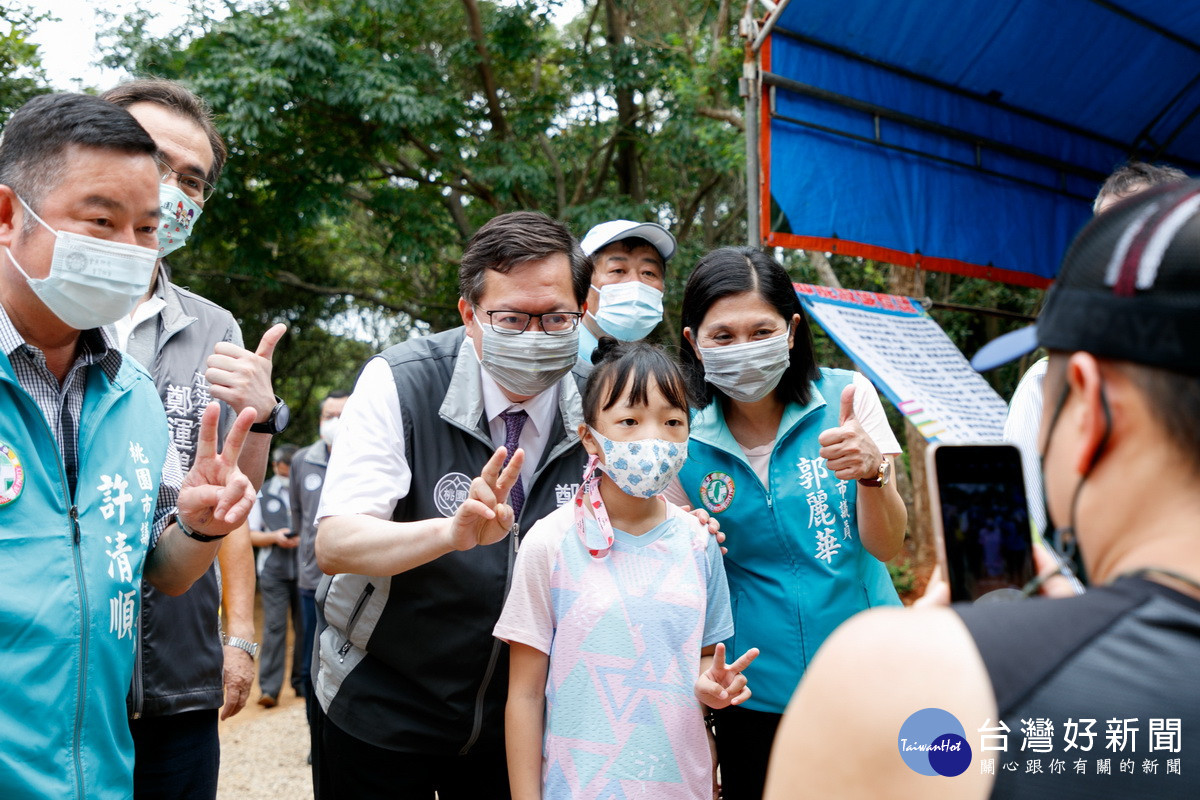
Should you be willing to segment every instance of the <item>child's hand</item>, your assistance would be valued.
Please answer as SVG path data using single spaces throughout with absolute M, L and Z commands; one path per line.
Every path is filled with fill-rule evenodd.
M 516 451 L 508 465 L 501 468 L 507 455 L 506 447 L 499 447 L 484 467 L 480 477 L 476 477 L 471 483 L 467 498 L 458 509 L 452 519 L 449 534 L 451 547 L 456 550 L 465 551 L 479 545 L 488 545 L 501 541 L 508 533 L 514 521 L 512 508 L 506 502 L 510 490 L 518 478 L 524 459 L 524 452 L 521 448 Z
M 752 695 L 742 671 L 760 655 L 758 648 L 752 648 L 731 664 L 725 665 L 725 649 L 723 643 L 718 643 L 715 648 L 711 664 L 698 677 L 694 685 L 694 695 L 704 704 L 715 709 L 741 704 Z

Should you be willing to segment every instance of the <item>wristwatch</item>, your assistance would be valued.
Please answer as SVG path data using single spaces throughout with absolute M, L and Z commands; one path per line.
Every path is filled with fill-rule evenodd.
M 249 654 L 253 660 L 256 656 L 259 648 L 259 644 L 239 637 L 222 634 L 222 643 L 227 646 L 231 646 L 242 650 Z
M 253 423 L 250 427 L 250 432 L 276 435 L 284 431 L 290 422 L 290 409 L 282 399 L 276 396 L 276 404 L 266 421 Z
M 890 479 L 891 475 L 891 464 L 886 457 L 882 459 L 876 478 L 870 479 L 859 479 L 859 484 L 866 487 L 879 487 L 886 486 Z

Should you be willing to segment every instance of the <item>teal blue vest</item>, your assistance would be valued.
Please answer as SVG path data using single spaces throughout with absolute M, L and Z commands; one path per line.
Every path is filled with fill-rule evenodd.
M 858 611 L 877 605 L 900 605 L 886 568 L 863 547 L 858 536 L 856 510 L 857 483 L 838 481 L 819 458 L 818 434 L 839 424 L 840 393 L 854 378 L 849 371 L 823 369 L 808 406 L 790 405 L 785 409 L 769 464 L 769 485 L 764 487 L 724 422 L 720 401 L 715 401 L 693 416 L 688 459 L 679 477 L 693 507 L 704 507 L 717 518 L 727 537 L 726 569 L 735 621 L 735 635 L 725 643 L 731 659 L 756 646 L 762 653 L 746 673 L 753 694 L 745 707 L 782 714 L 801 676 L 820 645 L 839 624 Z
M 166 418 L 151 378 L 127 358 L 111 383 L 99 365 L 90 366 L 78 433 L 79 467 L 74 507 L 69 499 L 64 466 L 52 431 L 34 400 L 19 386 L 7 357 L 0 353 L 0 502 L 0 574 L 0 792 L 6 800 L 21 798 L 129 798 L 132 794 L 133 746 L 127 721 L 125 699 L 132 673 L 143 568 L 168 441 Z

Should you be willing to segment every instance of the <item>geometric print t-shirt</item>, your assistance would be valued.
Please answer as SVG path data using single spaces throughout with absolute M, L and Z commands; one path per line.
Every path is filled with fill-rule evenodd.
M 734 630 L 722 557 L 716 539 L 689 514 L 668 503 L 666 521 L 638 537 L 616 530 L 613 546 L 605 558 L 592 557 L 578 537 L 574 522 L 574 503 L 567 503 L 537 523 L 522 539 L 511 589 L 494 634 L 505 641 L 522 643 L 549 655 L 543 752 L 543 796 L 548 799 L 617 800 L 636 798 L 706 800 L 711 797 L 712 763 L 700 704 L 693 694 L 702 648 L 729 638 Z

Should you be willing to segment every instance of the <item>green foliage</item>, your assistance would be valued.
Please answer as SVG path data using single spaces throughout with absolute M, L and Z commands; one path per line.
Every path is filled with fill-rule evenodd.
M 656 219 L 672 227 L 684 245 L 672 265 L 672 281 L 680 284 L 690 264 L 711 246 L 744 240 L 743 159 L 734 83 L 741 51 L 727 9 L 713 0 L 681 0 L 667 4 L 598 0 L 560 30 L 550 18 L 551 2 L 526 0 L 419 3 L 412 0 L 302 0 L 227 6 L 223 19 L 200 1 L 181 30 L 157 39 L 147 35 L 145 11 L 129 16 L 113 31 L 109 66 L 183 81 L 214 106 L 232 156 L 193 242 L 173 258 L 178 279 L 230 309 L 243 321 L 248 342 L 278 318 L 292 324 L 276 374 L 306 376 L 294 399 L 304 404 L 352 373 L 360 356 L 322 337 L 334 328 L 354 330 L 360 318 L 384 312 L 398 323 L 369 341 L 372 347 L 403 338 L 412 330 L 443 329 L 457 324 L 457 267 L 463 246 L 478 227 L 499 212 L 536 209 L 563 220 L 579 235 L 594 223 L 619 216 Z
M 5 4 L 0 4 L 0 120 L 5 120 L 18 108 L 34 96 L 49 91 L 37 46 L 29 41 L 29 35 L 38 23 L 54 18 L 48 13 L 37 13 L 31 7 Z
M 158 39 L 147 34 L 147 12 L 131 14 L 115 27 L 107 65 L 183 81 L 211 103 L 232 157 L 191 244 L 173 258 L 177 279 L 234 311 L 251 343 L 275 320 L 291 323 L 277 369 L 301 418 L 326 390 L 348 385 L 365 354 L 412 333 L 457 325 L 457 266 L 464 245 L 478 227 L 498 213 L 519 209 L 542 210 L 581 234 L 597 222 L 617 217 L 656 219 L 671 227 L 681 246 L 668 268 L 666 323 L 659 329 L 659 340 L 675 346 L 683 284 L 692 265 L 708 249 L 745 242 L 744 148 L 736 90 L 743 50 L 734 30 L 741 5 L 722 0 L 586 0 L 578 16 L 559 27 L 549 14 L 558 0 L 455 0 L 438 4 L 403 0 L 268 0 L 210 8 L 218 0 L 195 0 L 192 16 L 180 29 Z M 936 300 L 1031 313 L 1041 293 L 931 273 L 926 292 Z M 1014 324 L 963 312 L 933 311 L 934 316 L 967 353 Z M 892 266 L 834 255 L 833 267 L 847 287 L 890 292 Z M 817 282 L 816 270 L 805 253 L 784 253 L 784 263 L 797 281 Z M 819 363 L 849 367 L 844 354 L 814 326 Z M 996 386 L 1006 397 L 1021 372 L 1018 365 L 996 373 Z
M 894 587 L 899 595 L 906 596 L 914 590 L 916 582 L 916 576 L 910 561 L 906 559 L 902 563 L 888 562 L 886 565 Z

